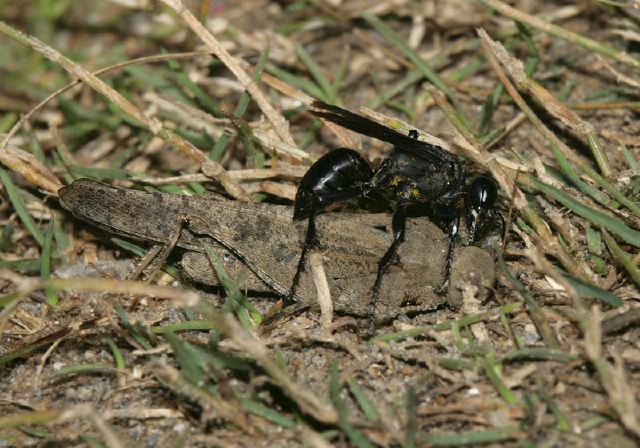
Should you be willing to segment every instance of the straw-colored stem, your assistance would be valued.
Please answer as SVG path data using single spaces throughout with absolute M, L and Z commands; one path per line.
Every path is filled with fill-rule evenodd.
M 524 23 L 532 27 L 544 32 L 566 40 L 596 53 L 603 55 L 619 62 L 640 70 L 640 61 L 625 52 L 617 50 L 601 43 L 576 33 L 567 30 L 557 25 L 548 22 L 540 18 L 527 14 L 512 7 L 498 0 L 480 0 L 484 3 L 504 15 L 513 19 Z
M 141 110 L 122 95 L 92 73 L 36 38 L 25 34 L 0 20 L 0 32 L 21 43 L 37 51 L 66 70 L 72 75 L 81 79 L 86 84 L 107 98 L 129 115 L 146 127 L 153 133 L 168 143 L 173 145 L 200 164 L 207 168 L 214 178 L 220 182 L 230 194 L 240 200 L 248 201 L 252 199 L 239 184 L 231 179 L 225 169 L 219 164 L 210 160 L 197 148 L 171 131 L 163 127 L 160 121 L 147 117 Z

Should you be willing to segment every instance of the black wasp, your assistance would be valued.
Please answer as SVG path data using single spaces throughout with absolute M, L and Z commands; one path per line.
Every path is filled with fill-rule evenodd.
M 497 188 L 492 180 L 482 176 L 467 185 L 465 172 L 460 162 L 451 154 L 440 147 L 418 141 L 418 132 L 412 129 L 407 136 L 364 117 L 338 107 L 316 101 L 311 112 L 315 116 L 335 123 L 350 130 L 393 144 L 393 150 L 374 171 L 361 155 L 352 149 L 344 148 L 335 149 L 317 160 L 304 175 L 298 188 L 294 206 L 294 220 L 308 218 L 308 225 L 303 249 L 290 291 L 290 299 L 294 296 L 309 250 L 318 244 L 315 223 L 316 216 L 331 204 L 361 198 L 382 196 L 392 205 L 393 211 L 392 221 L 393 241 L 379 262 L 376 279 L 370 293 L 370 317 L 374 316 L 377 297 L 383 275 L 395 257 L 399 246 L 404 240 L 408 206 L 424 204 L 429 206 L 430 214 L 444 226 L 449 238 L 449 244 L 441 292 L 445 292 L 448 286 L 455 238 L 459 231 L 461 216 L 465 217 L 471 244 L 483 237 L 496 211 Z

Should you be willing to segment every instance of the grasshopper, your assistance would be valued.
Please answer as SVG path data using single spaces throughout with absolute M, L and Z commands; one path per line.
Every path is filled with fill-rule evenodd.
M 245 271 L 246 288 L 255 291 L 272 291 L 286 297 L 297 267 L 305 235 L 305 223 L 293 222 L 293 207 L 263 203 L 242 203 L 207 194 L 191 196 L 123 189 L 87 179 L 80 179 L 59 190 L 60 204 L 77 218 L 111 233 L 156 244 L 168 245 L 173 243 L 183 251 L 181 265 L 188 278 L 196 282 L 212 285 L 220 284 L 204 251 L 204 244 L 210 244 L 217 251 L 227 271 L 234 277 Z M 452 279 L 446 297 L 433 292 L 440 285 L 447 255 L 448 239 L 428 218 L 408 218 L 406 239 L 412 243 L 400 246 L 397 259 L 381 283 L 380 298 L 376 312 L 376 321 L 390 318 L 408 309 L 433 309 L 447 302 L 454 307 L 461 303 L 461 293 L 458 288 L 462 281 L 478 285 L 480 298 L 486 297 L 495 280 L 495 270 L 492 256 L 481 248 L 470 246 L 456 248 L 452 270 Z M 376 276 L 378 261 L 393 239 L 390 215 L 382 213 L 332 213 L 318 216 L 317 230 L 322 242 L 323 262 L 335 310 L 357 315 L 367 315 L 368 294 Z M 293 299 L 313 306 L 316 302 L 316 289 L 310 270 L 305 269 Z M 176 223 L 184 222 L 179 228 L 176 235 Z

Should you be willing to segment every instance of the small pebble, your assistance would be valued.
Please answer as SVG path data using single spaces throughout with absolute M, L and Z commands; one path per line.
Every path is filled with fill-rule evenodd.
M 537 343 L 540 339 L 539 335 L 536 328 L 533 324 L 526 324 L 524 328 L 524 335 L 525 343 L 528 345 L 533 345 Z

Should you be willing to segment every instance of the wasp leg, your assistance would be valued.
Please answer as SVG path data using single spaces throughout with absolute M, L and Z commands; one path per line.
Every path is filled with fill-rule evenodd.
M 359 197 L 363 195 L 363 187 L 355 187 L 332 192 L 325 192 L 321 194 L 313 193 L 310 194 L 310 202 L 308 222 L 305 239 L 302 245 L 302 251 L 298 263 L 296 271 L 294 275 L 289 293 L 285 298 L 285 305 L 289 305 L 295 302 L 295 295 L 300 279 L 301 274 L 305 271 L 306 259 L 309 252 L 313 247 L 317 247 L 319 244 L 316 227 L 316 217 L 324 208 L 333 203 L 341 202 L 351 200 Z
M 453 260 L 455 243 L 455 239 L 459 231 L 460 221 L 460 216 L 456 214 L 456 217 L 452 220 L 448 235 L 449 242 L 445 264 L 443 279 L 443 283 L 437 291 L 441 294 L 446 294 L 449 286 L 451 274 L 451 269 Z
M 405 240 L 406 220 L 406 204 L 400 204 L 395 210 L 392 219 L 392 228 L 394 237 L 392 243 L 379 262 L 376 279 L 371 291 L 368 313 L 369 321 L 369 334 L 373 335 L 375 328 L 375 310 L 379 291 L 383 275 L 385 274 L 393 259 L 396 257 L 399 245 Z
M 501 233 L 503 241 L 502 244 L 503 248 L 505 247 L 506 241 L 508 234 L 509 229 L 507 227 L 507 223 L 499 209 L 495 207 L 492 212 L 492 219 L 495 219 L 495 215 L 497 215 L 501 223 Z
M 288 306 L 295 302 L 294 298 L 297 287 L 299 283 L 301 273 L 305 270 L 306 257 L 307 257 L 309 251 L 319 243 L 317 236 L 315 221 L 316 220 L 318 205 L 318 199 L 315 193 L 312 197 L 311 201 L 305 240 L 302 246 L 302 251 L 298 263 L 296 271 L 294 275 L 289 293 L 285 299 L 285 306 Z

